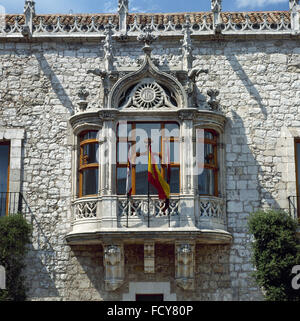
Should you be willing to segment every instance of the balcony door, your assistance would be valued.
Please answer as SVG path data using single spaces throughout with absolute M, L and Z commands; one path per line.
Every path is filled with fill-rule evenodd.
M 8 208 L 8 203 L 9 199 L 8 195 L 9 189 L 9 166 L 10 150 L 10 146 L 9 142 L 0 142 L 0 216 L 3 216 L 7 214 Z

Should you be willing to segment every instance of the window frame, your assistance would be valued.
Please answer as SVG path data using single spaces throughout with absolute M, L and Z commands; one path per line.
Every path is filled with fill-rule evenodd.
M 2 140 L 4 141 L 0 141 L 0 146 L 2 145 L 4 146 L 8 146 L 8 156 L 7 173 L 6 192 L 2 192 L 2 193 L 6 193 L 5 209 L 5 213 L 6 217 L 8 215 L 9 205 L 9 197 L 10 185 L 9 187 L 10 179 L 10 164 L 11 148 L 11 144 L 10 140 Z
M 127 194 L 120 194 L 118 191 L 118 168 L 127 168 L 129 163 L 120 163 L 118 159 L 118 154 L 119 142 L 127 142 L 127 149 L 130 143 L 131 145 L 134 160 L 135 158 L 149 152 L 141 153 L 136 153 L 136 137 L 132 136 L 136 128 L 136 124 L 160 124 L 160 128 L 162 135 L 160 136 L 161 150 L 157 153 L 152 153 L 157 156 L 162 160 L 166 159 L 165 156 L 165 142 L 170 141 L 170 143 L 175 142 L 180 143 L 180 134 L 176 137 L 165 137 L 165 124 L 174 124 L 178 125 L 178 130 L 180 130 L 180 125 L 178 121 L 128 121 L 127 124 L 131 124 L 132 126 L 130 133 L 132 135 L 129 137 L 119 137 L 119 126 L 122 121 L 118 121 L 116 128 L 116 151 L 116 173 L 115 178 L 116 190 L 116 194 L 121 196 Z M 132 196 L 138 196 L 142 194 L 136 194 L 136 166 L 135 161 L 132 165 L 132 171 L 131 175 L 132 183 Z M 180 160 L 178 163 L 170 162 L 171 172 L 173 168 L 179 168 L 179 193 L 170 193 L 170 195 L 180 195 L 181 177 L 181 171 Z M 167 164 L 161 161 L 161 173 L 163 177 L 166 177 L 167 171 Z M 179 143 L 179 148 L 181 148 L 180 145 Z
M 79 179 L 78 198 L 95 196 L 99 193 L 98 192 L 97 190 L 95 194 L 89 194 L 83 195 L 83 174 L 85 170 L 94 169 L 98 169 L 98 173 L 97 177 L 98 185 L 99 187 L 99 172 L 100 164 L 98 163 L 94 163 L 84 164 L 84 157 L 85 159 L 84 152 L 84 146 L 92 144 L 98 144 L 99 146 L 99 141 L 95 138 L 84 139 L 83 136 L 89 132 L 99 132 L 96 130 L 90 129 L 82 131 L 78 134 L 79 142 L 79 162 L 78 167 Z
M 219 166 L 218 162 L 219 160 L 218 156 L 219 150 L 218 152 L 219 140 L 220 135 L 216 130 L 209 128 L 201 128 L 206 132 L 213 133 L 211 134 L 215 137 L 212 139 L 205 138 L 205 132 L 204 135 L 204 145 L 209 144 L 213 146 L 213 164 L 208 164 L 204 162 L 205 163 L 200 165 L 205 169 L 209 169 L 213 171 L 214 179 L 214 191 L 213 195 L 211 194 L 203 194 L 199 192 L 198 191 L 198 195 L 203 196 L 213 196 L 218 197 L 219 195 Z M 198 185 L 198 176 L 197 178 L 197 187 Z
M 298 161 L 300 161 L 299 159 L 298 159 L 300 155 L 298 155 L 297 150 L 297 144 L 300 144 L 300 139 L 299 137 L 294 139 L 294 152 L 295 158 L 294 156 L 295 161 L 295 165 L 296 183 L 296 191 L 297 209 L 297 213 L 298 219 L 300 216 L 300 192 L 299 188 L 300 180 L 299 176 L 300 174 L 300 166 L 298 166 Z

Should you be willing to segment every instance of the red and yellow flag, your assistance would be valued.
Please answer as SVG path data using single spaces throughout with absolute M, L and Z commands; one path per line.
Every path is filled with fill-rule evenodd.
M 148 161 L 148 181 L 157 189 L 159 197 L 159 199 L 169 199 L 170 195 L 170 187 L 169 185 L 163 177 L 160 172 L 156 163 L 155 162 L 151 149 L 151 145 L 149 146 Z

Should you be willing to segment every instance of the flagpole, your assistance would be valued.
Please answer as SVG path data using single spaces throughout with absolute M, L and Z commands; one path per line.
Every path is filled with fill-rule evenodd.
M 150 193 L 149 188 L 150 190 L 149 181 L 149 177 L 147 180 L 147 192 L 148 208 L 148 229 L 150 226 Z M 148 149 L 148 167 L 149 165 L 149 158 L 150 146 L 150 142 L 148 138 L 148 145 L 147 143 Z M 148 174 L 148 170 L 147 168 L 147 172 Z M 151 158 L 151 155 L 150 156 Z

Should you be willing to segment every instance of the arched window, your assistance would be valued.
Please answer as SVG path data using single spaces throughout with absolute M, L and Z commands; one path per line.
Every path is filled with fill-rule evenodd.
M 198 177 L 198 191 L 200 195 L 205 195 L 218 196 L 218 170 L 219 172 L 218 163 L 218 140 L 219 136 L 217 132 L 211 129 L 204 129 L 204 158 L 203 171 Z
M 97 131 L 91 130 L 82 132 L 79 136 L 80 143 L 79 164 L 79 197 L 98 194 L 98 171 L 99 167 L 98 158 L 98 154 L 99 144 L 97 139 Z

